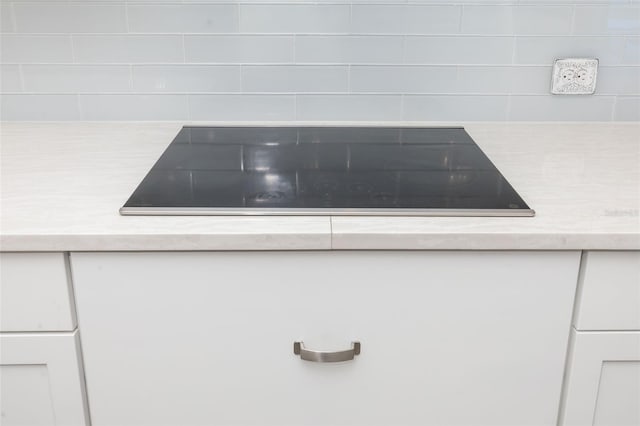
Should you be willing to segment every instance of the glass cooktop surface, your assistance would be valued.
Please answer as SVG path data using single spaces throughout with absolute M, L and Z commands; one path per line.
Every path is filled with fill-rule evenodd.
M 121 214 L 170 215 L 208 214 L 355 215 L 512 216 L 533 216 L 533 212 L 463 128 L 353 127 L 184 127 L 178 134 L 121 209 Z

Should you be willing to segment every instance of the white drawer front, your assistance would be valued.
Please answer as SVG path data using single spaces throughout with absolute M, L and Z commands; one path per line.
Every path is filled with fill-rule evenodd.
M 76 324 L 71 286 L 67 272 L 65 253 L 0 253 L 0 331 L 69 331 L 75 329 Z
M 581 296 L 574 326 L 579 330 L 640 330 L 640 251 L 591 251 L 584 254 L 582 271 Z
M 0 334 L 0 387 L 2 394 L 0 401 L 0 409 L 2 416 L 0 423 L 4 426 L 85 426 L 90 425 L 77 331 L 60 333 L 18 333 Z
M 477 425 L 555 425 L 580 253 L 285 252 L 255 253 L 151 253 L 71 254 L 93 425 Z M 293 341 L 302 340 L 309 349 L 346 350 L 355 339 L 361 342 L 362 351 L 352 362 L 326 364 L 303 361 L 293 353 Z
M 560 425 L 565 426 L 631 426 L 640 424 L 640 332 L 572 332 L 572 348 L 570 352 L 564 401 L 561 411 Z

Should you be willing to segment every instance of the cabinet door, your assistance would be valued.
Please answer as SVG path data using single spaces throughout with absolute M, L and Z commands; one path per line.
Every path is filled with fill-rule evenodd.
M 71 253 L 92 418 L 94 426 L 195 425 L 509 425 L 556 425 L 579 261 L 579 252 L 269 252 L 235 253 Z M 321 364 L 302 360 L 293 350 L 295 341 L 303 341 L 306 348 L 322 351 L 347 350 L 353 341 L 361 342 L 361 351 L 353 361 Z
M 70 279 L 68 272 L 68 260 L 65 253 L 12 253 L 2 252 L 0 256 L 0 332 L 14 332 L 71 331 L 76 328 L 75 310 Z
M 80 360 L 77 331 L 66 333 L 23 333 L 0 334 L 0 408 L 2 415 L 1 426 L 37 426 L 41 425 L 74 426 L 89 425 L 89 421 L 82 367 Z
M 614 330 L 627 330 L 631 331 L 640 329 L 640 251 L 590 251 L 584 253 L 581 278 L 582 280 L 578 306 L 574 320 L 574 325 L 577 330 L 601 331 Z
M 640 332 L 579 332 L 573 331 L 563 409 L 561 415 L 561 424 L 565 426 L 582 426 L 586 425 L 603 426 L 640 426 Z

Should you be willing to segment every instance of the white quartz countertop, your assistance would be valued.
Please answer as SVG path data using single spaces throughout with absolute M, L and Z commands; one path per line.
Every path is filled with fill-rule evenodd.
M 501 218 L 479 217 L 342 217 L 120 216 L 118 210 L 184 124 L 221 125 L 226 123 L 127 122 L 11 123 L 0 123 L 1 162 L 0 167 L 0 251 L 252 250 L 401 249 L 473 249 L 562 250 L 573 249 L 640 250 L 640 123 L 375 123 L 379 125 L 462 125 L 535 212 L 535 217 Z M 239 125 L 268 123 L 233 123 Z

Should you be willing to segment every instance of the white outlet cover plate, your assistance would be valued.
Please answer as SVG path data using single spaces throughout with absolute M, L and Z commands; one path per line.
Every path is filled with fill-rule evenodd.
M 598 65 L 598 59 L 588 58 L 569 58 L 567 59 L 556 59 L 554 63 L 551 93 L 556 94 L 586 95 L 595 93 Z

